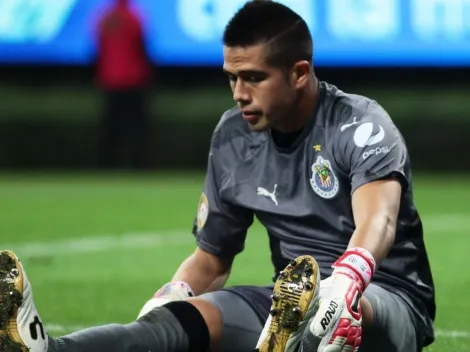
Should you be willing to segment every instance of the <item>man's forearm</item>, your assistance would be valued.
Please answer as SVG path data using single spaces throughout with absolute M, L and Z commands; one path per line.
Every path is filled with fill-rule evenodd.
M 380 214 L 372 217 L 359 226 L 354 233 L 349 243 L 348 248 L 358 247 L 367 250 L 374 258 L 377 264 L 386 258 L 394 242 L 395 235 L 396 221 L 386 214 Z
M 383 261 L 387 256 L 395 240 L 395 234 L 401 195 L 401 184 L 398 180 L 392 179 L 387 179 L 366 184 L 358 188 L 354 193 L 352 199 L 352 205 L 356 229 L 349 243 L 348 248 L 359 247 L 369 252 L 372 256 L 377 264 Z
M 229 258 L 225 259 L 216 257 L 206 252 L 204 252 L 199 249 L 182 263 L 173 277 L 172 281 L 182 281 L 188 284 L 193 291 L 195 295 L 199 295 L 203 293 L 210 292 L 222 288 L 227 280 L 230 273 L 230 270 L 233 259 Z

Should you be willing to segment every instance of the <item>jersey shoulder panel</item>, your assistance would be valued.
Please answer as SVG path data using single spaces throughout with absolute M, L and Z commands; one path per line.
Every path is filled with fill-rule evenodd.
M 246 139 L 250 133 L 249 127 L 242 117 L 240 110 L 236 106 L 223 114 L 214 130 L 211 144 L 211 148 L 215 149 L 219 149 L 230 143 L 234 143 L 236 139 Z
M 248 124 L 243 118 L 241 113 L 238 107 L 234 107 L 223 114 L 213 133 L 211 141 L 211 152 L 218 155 L 217 159 L 225 173 L 230 171 L 248 157 L 257 144 L 262 143 L 259 136 L 252 132 Z
M 379 104 L 372 99 L 362 95 L 346 93 L 333 85 L 328 84 L 324 103 L 325 125 L 330 127 L 342 125 L 352 118 L 355 118 L 358 122 L 364 117 L 369 109 L 373 106 L 377 106 Z

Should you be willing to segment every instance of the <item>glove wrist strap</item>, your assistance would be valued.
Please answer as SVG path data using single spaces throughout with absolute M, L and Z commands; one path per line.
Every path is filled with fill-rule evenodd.
M 362 248 L 356 247 L 347 250 L 332 266 L 334 269 L 333 274 L 341 273 L 350 277 L 361 285 L 363 291 L 369 285 L 376 268 L 375 260 L 369 251 Z
M 154 298 L 162 297 L 173 291 L 177 291 L 182 293 L 188 297 L 191 297 L 196 296 L 191 288 L 186 282 L 182 281 L 173 281 L 171 282 L 166 284 L 155 293 L 153 297 Z

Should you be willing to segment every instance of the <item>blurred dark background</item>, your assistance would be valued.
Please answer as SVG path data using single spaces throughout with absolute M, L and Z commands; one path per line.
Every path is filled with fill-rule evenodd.
M 48 18 L 52 5 L 45 0 L 41 6 L 31 7 L 38 16 L 15 20 L 24 24 L 13 26 L 15 36 L 0 25 L 0 168 L 6 170 L 95 169 L 101 166 L 100 151 L 103 135 L 103 113 L 109 103 L 106 99 L 109 90 L 122 90 L 121 86 L 107 86 L 102 81 L 119 75 L 120 53 L 138 52 L 139 44 L 116 44 L 120 38 L 139 38 L 124 31 L 130 20 L 121 11 L 133 13 L 140 22 L 144 52 L 150 70 L 144 74 L 146 83 L 138 82 L 142 107 L 146 117 L 145 132 L 145 156 L 136 169 L 201 169 L 205 167 L 210 136 L 222 113 L 234 105 L 226 78 L 222 72 L 220 39 L 215 35 L 224 27 L 219 24 L 212 36 L 202 40 L 197 25 L 206 23 L 195 15 L 192 23 L 196 34 L 193 39 L 184 30 L 184 11 L 193 11 L 198 6 L 215 18 L 225 18 L 217 0 L 180 1 L 175 0 L 105 1 L 77 0 L 69 2 L 68 13 L 57 26 L 56 32 L 45 39 L 35 37 L 46 21 L 37 18 Z M 345 1 L 355 10 L 352 14 L 365 33 L 386 27 L 390 20 L 402 29 L 374 38 L 361 33 L 346 39 L 331 28 L 343 14 L 331 8 L 336 0 L 312 1 L 297 1 L 297 6 L 303 3 L 315 16 L 305 15 L 314 26 L 316 74 L 319 78 L 335 85 L 344 91 L 369 96 L 384 106 L 404 135 L 411 153 L 413 166 L 417 170 L 443 172 L 469 172 L 468 139 L 470 132 L 470 29 L 459 25 L 459 20 L 447 21 L 447 4 L 437 1 L 427 3 L 432 10 L 431 21 L 413 31 L 414 16 L 424 16 L 416 12 L 417 1 L 390 0 L 377 2 L 375 7 L 362 0 Z M 115 144 L 120 148 L 112 168 L 132 170 L 132 146 L 126 146 L 125 138 L 132 130 L 126 126 Z M 115 110 L 125 112 L 130 120 L 135 115 L 130 104 L 120 109 L 114 97 Z M 0 5 L 0 20 L 16 14 Z M 106 71 L 106 65 L 114 65 L 114 72 L 101 74 L 107 77 L 100 81 L 100 72 Z M 243 1 L 226 1 L 227 8 L 232 8 Z M 113 28 L 106 34 L 100 34 L 100 26 Z M 393 19 L 388 18 L 391 5 L 396 6 Z M 344 31 L 353 31 L 352 24 L 344 23 Z M 468 4 L 463 0 L 461 13 Z M 28 1 L 21 0 L 18 4 L 27 5 Z M 181 33 L 175 29 L 179 24 Z

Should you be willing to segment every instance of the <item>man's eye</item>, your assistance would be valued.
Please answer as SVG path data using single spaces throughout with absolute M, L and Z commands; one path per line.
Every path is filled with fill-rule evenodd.
M 246 80 L 247 81 L 251 83 L 257 83 L 261 81 L 262 80 L 261 77 L 254 75 L 250 76 L 248 76 Z

